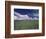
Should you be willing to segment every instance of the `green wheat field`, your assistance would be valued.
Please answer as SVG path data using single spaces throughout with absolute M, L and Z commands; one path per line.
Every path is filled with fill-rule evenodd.
M 37 20 L 14 20 L 14 30 L 20 30 L 31 29 L 39 29 L 39 21 Z

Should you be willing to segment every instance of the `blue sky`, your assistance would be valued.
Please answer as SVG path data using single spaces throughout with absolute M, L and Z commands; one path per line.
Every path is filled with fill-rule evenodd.
M 39 14 L 39 10 L 37 9 L 14 9 L 14 12 L 17 12 L 22 15 L 28 15 L 30 17 L 34 15 L 35 14 Z

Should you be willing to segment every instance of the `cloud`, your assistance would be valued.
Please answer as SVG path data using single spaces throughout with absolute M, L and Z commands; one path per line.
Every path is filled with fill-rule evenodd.
M 15 12 L 14 20 L 37 20 L 36 16 L 35 18 L 29 17 L 27 14 L 23 15 L 19 14 L 21 13 Z

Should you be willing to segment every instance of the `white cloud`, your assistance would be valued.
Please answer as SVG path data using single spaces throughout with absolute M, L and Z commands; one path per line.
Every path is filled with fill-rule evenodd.
M 28 16 L 29 15 L 22 15 L 19 13 L 15 12 L 16 17 L 15 15 L 14 18 L 14 20 L 37 20 L 37 18 L 33 18 Z

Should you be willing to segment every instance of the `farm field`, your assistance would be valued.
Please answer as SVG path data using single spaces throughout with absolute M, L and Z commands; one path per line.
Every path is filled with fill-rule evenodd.
M 37 20 L 14 20 L 14 30 L 20 30 L 31 29 L 39 29 L 39 21 Z

